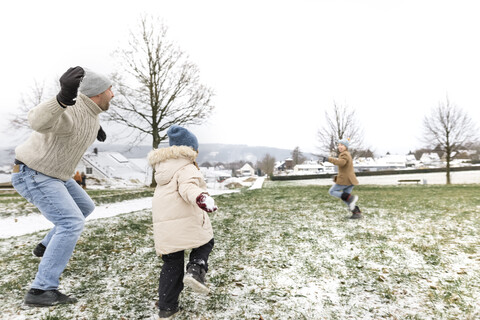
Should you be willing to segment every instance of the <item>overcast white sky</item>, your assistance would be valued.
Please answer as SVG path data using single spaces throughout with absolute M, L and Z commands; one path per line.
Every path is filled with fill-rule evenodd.
M 0 12 L 1 52 L 0 103 L 1 147 L 17 143 L 6 118 L 18 108 L 21 94 L 29 91 L 34 80 L 52 82 L 71 66 L 81 65 L 107 74 L 115 70 L 111 54 L 128 35 L 129 30 L 135 27 L 142 12 L 162 17 L 169 28 L 169 35 L 200 68 L 202 82 L 215 90 L 215 113 L 202 128 L 193 128 L 201 143 L 225 143 L 293 149 L 298 145 L 302 151 L 318 152 L 317 132 L 323 122 L 325 111 L 331 109 L 334 101 L 354 108 L 365 133 L 365 143 L 379 155 L 386 152 L 403 153 L 422 147 L 422 118 L 448 94 L 450 101 L 465 110 L 480 124 L 480 3 L 476 1 L 450 0 L 360 1 L 356 0 L 234 1 L 166 1 L 162 0 L 110 1 L 27 1 L 7 1 Z

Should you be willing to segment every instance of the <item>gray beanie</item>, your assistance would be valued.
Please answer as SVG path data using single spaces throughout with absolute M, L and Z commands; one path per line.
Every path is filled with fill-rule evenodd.
M 342 144 L 348 149 L 349 147 L 350 139 L 348 138 L 344 138 L 340 140 L 339 139 L 338 143 Z
M 112 86 L 112 82 L 105 76 L 94 72 L 88 69 L 85 69 L 85 75 L 80 85 L 79 90 L 80 92 L 89 97 L 92 97 L 102 93 L 108 89 Z

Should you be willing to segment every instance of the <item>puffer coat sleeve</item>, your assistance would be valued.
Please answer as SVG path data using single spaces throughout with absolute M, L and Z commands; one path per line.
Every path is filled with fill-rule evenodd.
M 196 204 L 196 199 L 201 193 L 205 193 L 206 191 L 205 189 L 200 187 L 200 185 L 203 185 L 204 179 L 199 170 L 195 166 L 189 165 L 179 170 L 178 175 L 178 191 L 181 197 L 187 202 L 191 204 Z

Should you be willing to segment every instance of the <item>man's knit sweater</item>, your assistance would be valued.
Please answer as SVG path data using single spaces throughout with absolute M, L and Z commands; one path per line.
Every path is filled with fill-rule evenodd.
M 72 177 L 76 167 L 86 150 L 95 141 L 100 126 L 98 116 L 102 111 L 99 106 L 86 96 L 80 93 L 75 105 L 65 108 L 61 107 L 55 97 L 28 111 L 28 121 L 33 131 L 29 139 L 15 149 L 16 158 L 38 172 L 66 181 Z

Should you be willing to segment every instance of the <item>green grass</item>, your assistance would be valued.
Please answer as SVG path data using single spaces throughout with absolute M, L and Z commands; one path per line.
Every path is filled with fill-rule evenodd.
M 185 289 L 180 298 L 180 303 L 184 310 L 178 319 L 301 319 L 480 319 L 480 198 L 478 185 L 430 186 L 359 186 L 353 191 L 360 196 L 359 204 L 366 218 L 360 220 L 348 220 L 349 214 L 339 200 L 328 195 L 328 186 L 284 186 L 270 182 L 262 189 L 214 197 L 220 209 L 211 215 L 215 236 L 215 247 L 209 260 L 210 270 L 206 278 L 213 292 L 205 298 Z M 154 253 L 150 213 L 146 210 L 88 223 L 61 281 L 61 290 L 79 297 L 80 302 L 72 306 L 62 306 L 43 309 L 23 310 L 19 305 L 35 273 L 38 260 L 29 253 L 44 233 L 1 240 L 0 281 L 0 312 L 5 319 L 143 319 L 153 315 L 161 261 Z

